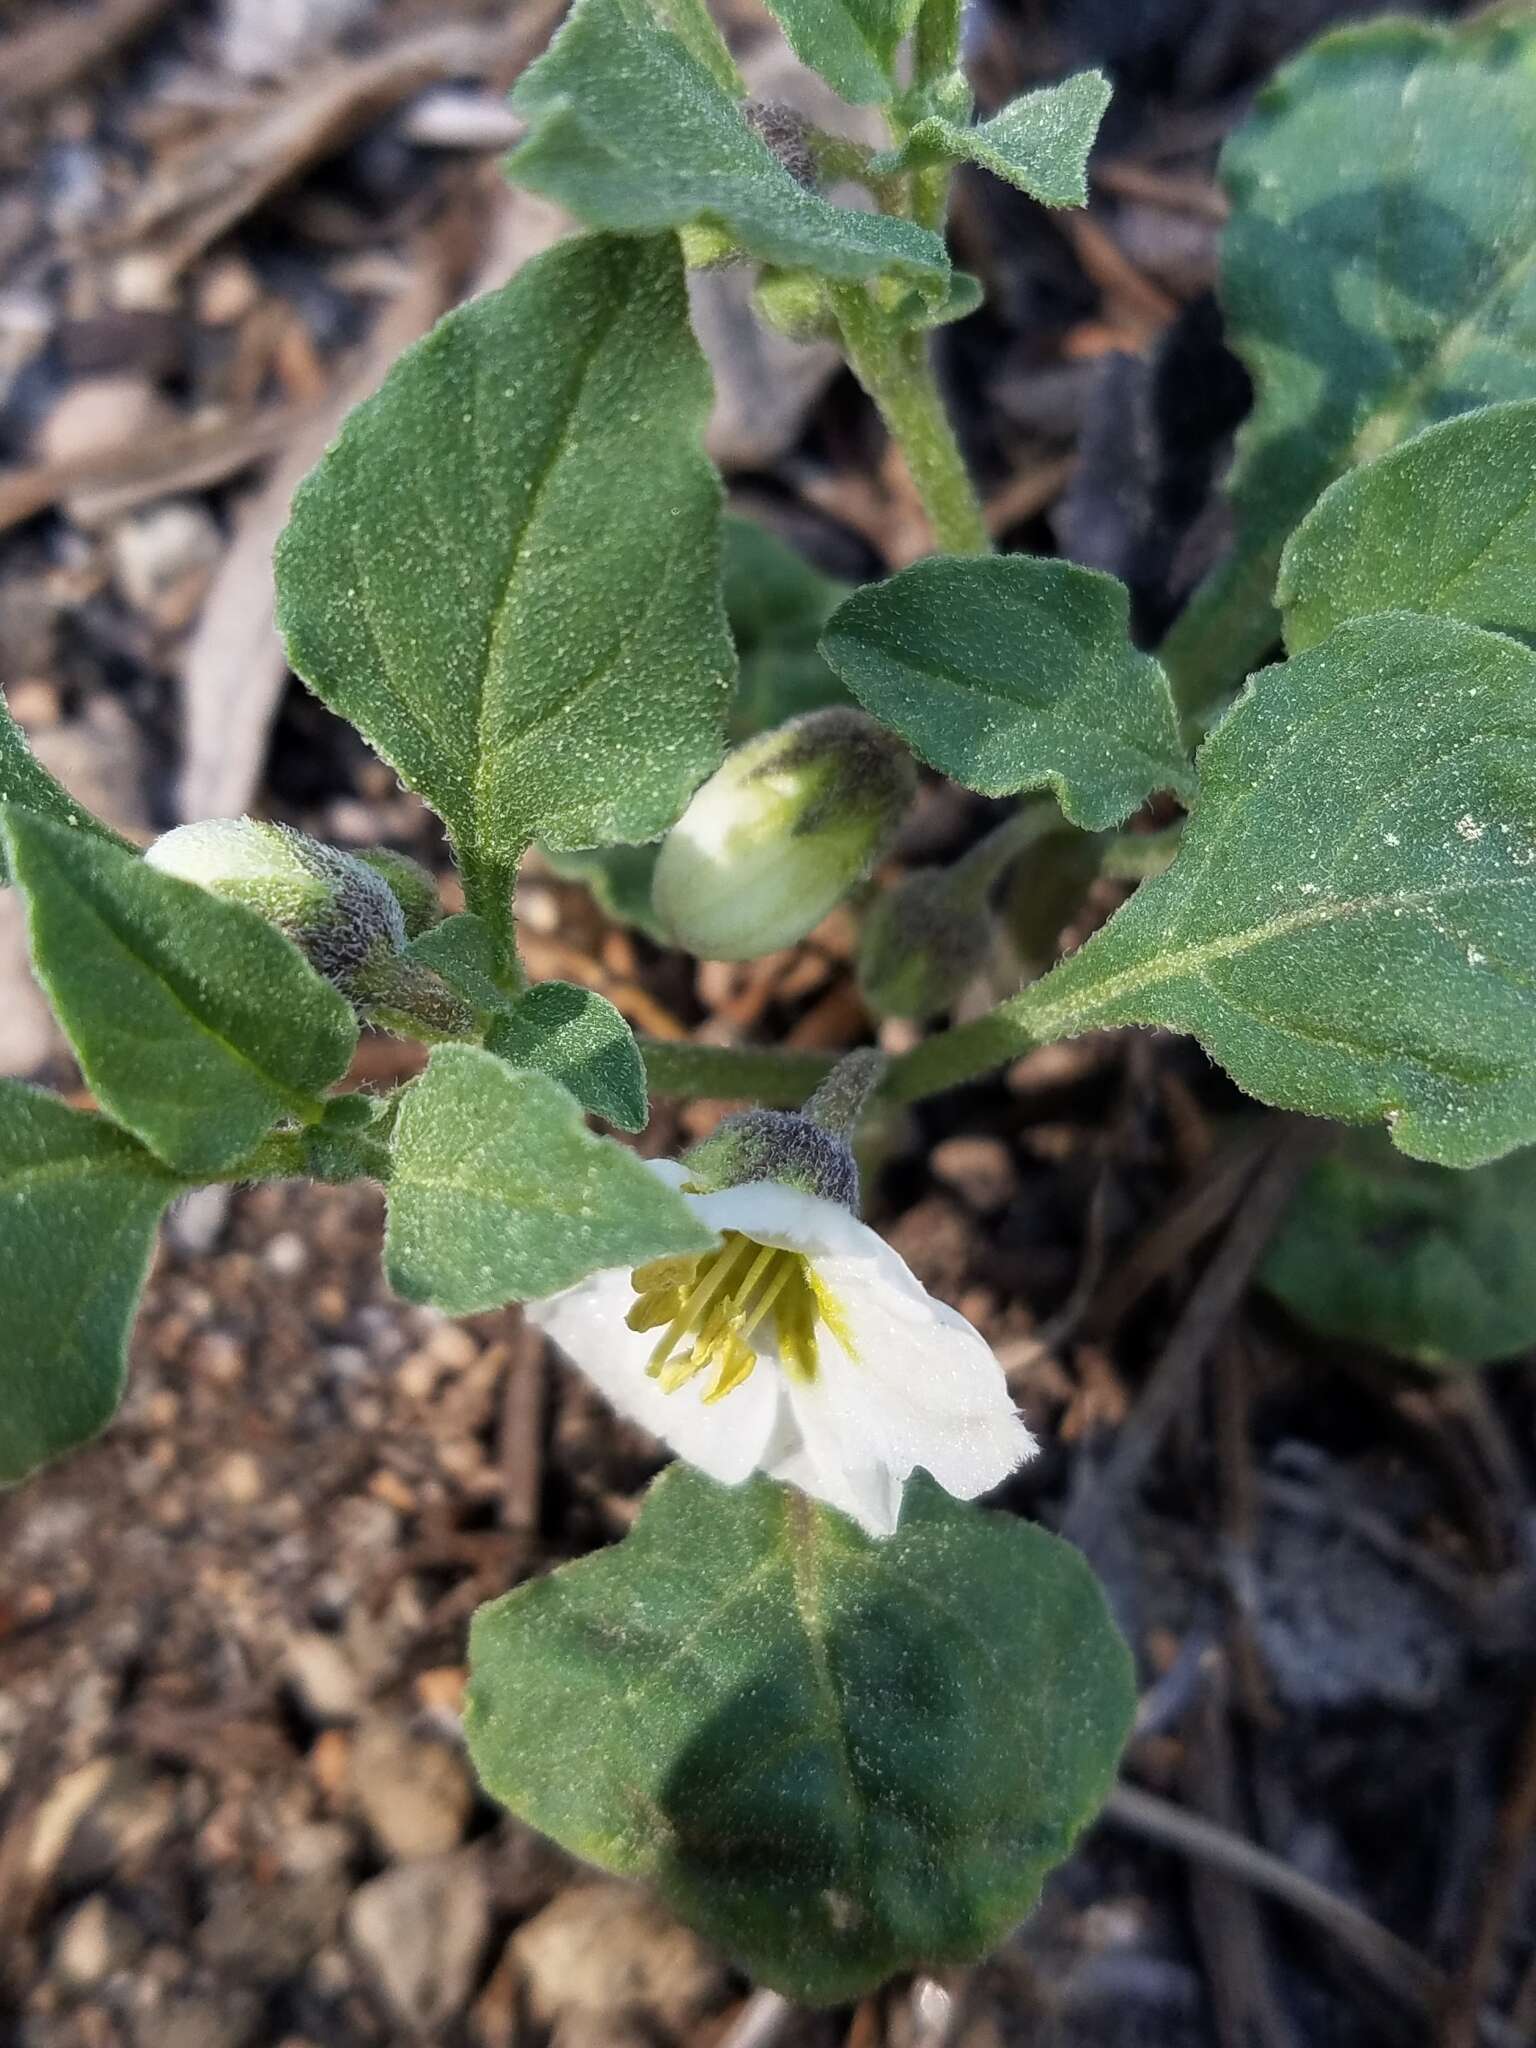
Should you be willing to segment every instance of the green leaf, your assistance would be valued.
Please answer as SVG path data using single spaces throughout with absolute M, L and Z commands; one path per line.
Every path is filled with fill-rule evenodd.
M 1292 535 L 1282 556 L 1276 600 L 1284 614 L 1286 642 L 1293 654 L 1317 643 L 1344 619 L 1392 609 L 1445 615 L 1536 643 L 1536 398 L 1468 412 L 1423 431 L 1407 443 L 1336 481 Z
M 979 166 L 1046 205 L 1081 207 L 1088 202 L 1086 163 L 1112 92 L 1108 80 L 1098 71 L 1083 71 L 1057 85 L 1022 94 L 985 122 L 970 127 L 935 114 L 918 121 L 899 149 L 875 158 L 870 167 L 873 173 L 890 175 L 967 162 Z
M 1231 486 L 1238 535 L 1232 556 L 1190 604 L 1162 649 L 1180 702 L 1195 712 L 1216 702 L 1279 637 L 1271 597 L 1285 538 L 1333 478 L 1433 422 L 1487 402 L 1536 396 L 1536 27 L 1530 20 L 1457 29 L 1390 19 L 1326 36 L 1280 73 L 1226 148 L 1222 169 L 1234 210 L 1224 240 L 1222 290 L 1230 338 L 1256 382 L 1254 409 L 1240 436 Z
M 300 491 L 278 553 L 279 617 L 294 667 L 439 811 L 470 861 L 511 867 L 535 835 L 563 847 L 648 838 L 666 828 L 717 761 L 733 663 L 719 597 L 719 484 L 699 445 L 711 398 L 708 374 L 689 327 L 682 265 L 673 239 L 568 241 L 527 265 L 511 284 L 454 312 L 395 366 L 379 393 L 359 407 Z
M 314 972 L 297 948 L 252 911 L 167 874 L 107 842 L 12 805 L 0 813 L 13 876 L 25 897 L 33 967 L 103 1108 L 170 1164 L 189 1176 L 218 1175 L 244 1157 L 280 1117 L 317 1115 L 320 1092 L 346 1072 L 358 1030 L 348 1002 Z
M 462 1045 L 435 1048 L 424 1076 L 409 1088 L 400 1107 L 389 1199 L 386 1266 L 391 1285 L 406 1298 L 462 1314 L 555 1292 L 598 1268 L 636 1265 L 669 1253 L 703 1250 L 713 1241 L 680 1196 L 654 1176 L 632 1152 L 586 1131 L 577 1102 L 544 1073 L 514 1070 L 490 1052 Z
M 1035 1525 L 958 1504 L 922 1477 L 909 1488 L 898 1534 L 874 1542 L 842 1517 L 762 1478 L 729 1490 L 675 1465 L 652 1488 L 636 1528 L 621 1544 L 518 1589 L 479 1612 L 473 1625 L 466 1729 L 474 1762 L 491 1794 L 585 1860 L 655 1885 L 670 1906 L 765 1984 L 813 2004 L 852 1999 L 900 1969 L 972 1960 L 986 1953 L 1034 1904 L 1041 1882 L 1107 1796 L 1135 1702 L 1130 1660 L 1082 1556 Z
M 1092 830 L 1117 824 L 1157 790 L 1187 790 L 1192 783 L 1165 678 L 1156 660 L 1134 648 L 1128 634 L 1128 593 L 1114 578 L 1061 561 L 1013 556 L 976 559 L 933 558 L 857 592 L 838 609 L 821 643 L 826 657 L 867 710 L 901 735 L 923 760 L 968 787 L 993 797 L 1050 787 L 1071 822 Z
M 6 707 L 0 699 L 0 803 L 15 803 L 65 826 L 81 829 L 117 846 L 128 847 L 128 843 L 76 801 L 38 761 Z M 4 854 L 0 848 L 0 886 L 11 880 Z
M 514 999 L 496 978 L 497 958 L 495 941 L 487 924 L 475 914 L 466 912 L 450 916 L 412 941 L 406 950 L 408 956 L 431 969 L 485 1021 L 511 1008 Z
M 558 1082 L 588 1110 L 626 1131 L 643 1130 L 649 1115 L 645 1068 L 632 1030 L 614 1005 L 598 993 L 566 982 L 552 981 L 533 986 L 509 1011 L 494 1022 L 486 1038 L 489 1049 L 514 1067 L 536 1069 Z
M 767 0 L 795 54 L 805 64 L 819 73 L 844 100 L 857 104 L 890 100 L 893 93 L 893 70 L 899 46 L 915 22 L 922 0 Z
M 546 55 L 524 73 L 511 96 L 512 109 L 530 123 L 530 135 L 507 159 L 510 177 L 560 202 L 590 226 L 626 235 L 695 226 L 717 231 L 758 262 L 805 270 L 850 283 L 890 272 L 940 296 L 948 279 L 948 258 L 941 238 L 910 221 L 837 206 L 799 184 L 742 118 L 740 107 L 675 37 L 629 16 L 622 0 L 579 0 Z
M 127 1338 L 161 1213 L 182 1185 L 134 1141 L 99 1117 L 70 1110 L 50 1095 L 5 1080 L 0 1083 L 0 1293 L 6 1336 L 0 1351 L 0 1483 L 11 1483 L 92 1437 L 108 1422 L 120 1402 L 125 1378 Z
M 1536 1138 L 1536 654 L 1512 641 L 1451 620 L 1396 614 L 1345 623 L 1320 647 L 1256 676 L 1198 755 L 1199 795 L 1173 866 L 1143 887 L 1086 946 L 1014 1002 L 1034 1037 L 1131 1022 L 1192 1032 L 1245 1090 L 1270 1104 L 1356 1123 L 1387 1117 L 1396 1144 L 1410 1154 L 1449 1165 L 1473 1166 Z
M 1407 1159 L 1376 1134 L 1358 1133 L 1346 1152 L 1315 1167 L 1299 1191 L 1262 1265 L 1260 1279 L 1300 1319 L 1331 1336 L 1378 1346 L 1426 1367 L 1443 1369 L 1488 1364 L 1536 1346 L 1536 1265 L 1529 1253 L 1536 1230 L 1536 1151 L 1523 1150 L 1471 1172 L 1457 1172 Z

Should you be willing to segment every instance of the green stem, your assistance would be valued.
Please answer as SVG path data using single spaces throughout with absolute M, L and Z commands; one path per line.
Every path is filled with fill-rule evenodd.
M 948 872 L 956 903 L 983 907 L 994 885 L 1020 854 L 1038 841 L 1066 827 L 1058 806 L 1051 799 L 1020 805 L 955 862 Z
M 914 83 L 919 86 L 933 83 L 947 76 L 959 64 L 962 0 L 923 0 L 917 19 L 913 44 L 914 66 Z
M 766 1107 L 797 1108 L 837 1065 L 836 1057 L 769 1047 L 718 1047 L 698 1043 L 649 1039 L 641 1040 L 650 1090 L 657 1095 L 724 1100 L 749 1100 Z
M 941 550 L 960 555 L 990 553 L 991 543 L 980 503 L 937 388 L 923 331 L 898 328 L 888 320 L 864 286 L 829 286 L 829 298 L 840 328 L 849 365 L 875 403 L 891 435 L 902 451 Z
M 466 907 L 488 927 L 495 951 L 495 977 L 502 990 L 513 996 L 520 996 L 529 985 L 518 955 L 514 908 L 514 898 L 518 861 L 498 861 L 459 855 L 458 860 L 464 884 Z
M 884 1100 L 908 1104 L 968 1082 L 1011 1062 L 1027 1051 L 1090 1028 L 1092 1020 L 1078 1004 L 1060 999 L 1052 988 L 1053 976 L 1048 976 L 977 1019 L 931 1037 L 892 1063 L 881 1092 Z

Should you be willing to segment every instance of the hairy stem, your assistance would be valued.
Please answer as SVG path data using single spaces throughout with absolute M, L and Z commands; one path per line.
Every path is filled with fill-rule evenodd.
M 940 396 L 924 332 L 895 327 L 863 286 L 830 286 L 829 299 L 838 322 L 850 367 L 875 403 L 891 435 L 901 449 L 941 551 L 957 554 L 986 554 L 992 548 L 981 505 Z
M 913 47 L 914 81 L 920 86 L 940 80 L 957 67 L 960 55 L 962 0 L 923 0 L 916 23 Z
M 691 1042 L 645 1039 L 641 1041 L 651 1091 L 656 1095 L 725 1100 L 749 1100 L 766 1107 L 797 1108 L 837 1065 L 836 1057 L 768 1047 L 720 1047 Z
M 464 883 L 466 907 L 483 921 L 491 935 L 495 951 L 497 981 L 507 994 L 518 997 L 527 989 L 527 980 L 518 955 L 514 908 L 517 863 L 457 855 Z

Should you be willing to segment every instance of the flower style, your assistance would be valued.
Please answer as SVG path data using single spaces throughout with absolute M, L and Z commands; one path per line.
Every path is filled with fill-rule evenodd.
M 956 1497 L 970 1498 L 996 1485 L 1036 1450 L 989 1346 L 968 1321 L 924 1291 L 895 1251 L 839 1201 L 769 1178 L 699 1193 L 688 1166 L 656 1160 L 651 1169 L 681 1192 L 722 1243 L 699 1256 L 661 1259 L 639 1268 L 602 1270 L 527 1312 L 621 1411 L 717 1481 L 735 1485 L 758 1469 L 844 1511 L 876 1537 L 896 1527 L 905 1480 L 919 1465 Z

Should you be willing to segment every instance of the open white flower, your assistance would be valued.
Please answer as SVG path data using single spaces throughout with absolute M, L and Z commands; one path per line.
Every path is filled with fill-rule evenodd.
M 988 1344 L 964 1317 L 926 1293 L 894 1250 L 839 1202 L 764 1179 L 709 1193 L 691 1193 L 687 1167 L 658 1160 L 651 1169 L 678 1189 L 723 1243 L 711 1252 L 600 1272 L 527 1310 L 616 1407 L 715 1480 L 734 1485 L 758 1469 L 844 1511 L 877 1537 L 895 1529 L 905 1480 L 919 1465 L 952 1494 L 968 1499 L 997 1484 L 1036 1450 Z

